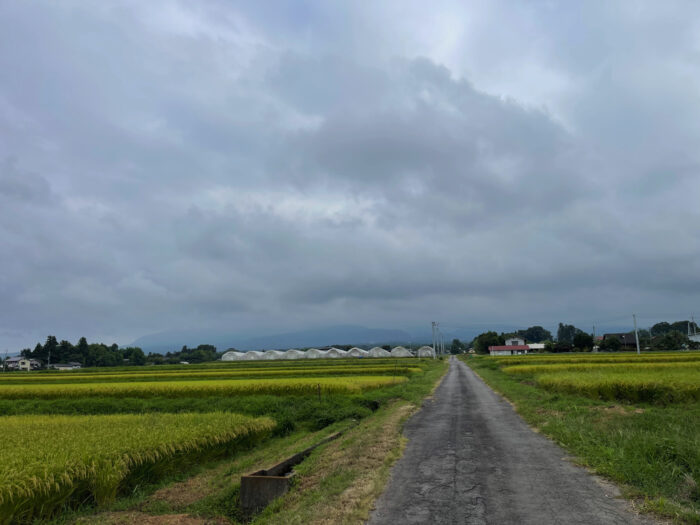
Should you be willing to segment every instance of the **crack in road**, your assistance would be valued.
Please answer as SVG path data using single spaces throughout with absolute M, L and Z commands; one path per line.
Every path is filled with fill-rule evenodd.
M 615 525 L 639 525 L 656 523 L 653 519 L 636 515 L 611 487 L 604 487 L 587 472 L 562 458 L 566 455 L 560 447 L 529 428 L 508 403 L 495 393 L 462 362 L 452 357 L 449 371 L 433 396 L 406 425 L 404 432 L 409 441 L 404 456 L 396 463 L 386 490 L 378 500 L 368 523 L 372 525 L 425 523 L 478 525 L 485 524 L 552 525 L 556 524 Z

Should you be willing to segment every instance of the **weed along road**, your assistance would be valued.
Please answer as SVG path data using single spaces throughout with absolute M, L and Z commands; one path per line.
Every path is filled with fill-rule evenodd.
M 487 386 L 463 363 L 452 357 L 449 371 L 434 395 L 406 425 L 405 434 L 409 441 L 404 455 L 394 467 L 387 489 L 377 501 L 369 524 L 433 523 L 438 524 L 583 524 L 587 525 L 604 524 L 650 524 L 655 522 L 632 512 L 625 501 L 616 497 L 616 491 L 565 459 L 566 453 L 558 446 L 529 428 L 509 404 Z

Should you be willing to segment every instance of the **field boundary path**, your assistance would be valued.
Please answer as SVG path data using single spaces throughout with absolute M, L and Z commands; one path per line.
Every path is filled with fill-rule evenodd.
M 653 524 L 655 520 L 635 514 L 613 485 L 605 482 L 567 461 L 565 451 L 543 436 L 535 432 L 519 417 L 510 404 L 492 390 L 466 365 L 455 358 L 451 358 L 450 369 L 433 396 L 406 425 L 404 432 L 409 441 L 404 455 L 395 465 L 387 488 L 378 500 L 369 521 L 369 525 L 425 523 L 456 524 L 522 524 L 543 525 L 556 524 L 607 525 Z

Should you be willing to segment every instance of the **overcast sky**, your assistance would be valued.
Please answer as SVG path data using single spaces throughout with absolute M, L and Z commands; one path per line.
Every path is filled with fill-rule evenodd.
M 144 334 L 175 329 L 225 329 L 251 334 L 346 323 L 395 328 L 422 326 L 437 318 L 448 325 L 590 323 L 625 318 L 635 311 L 645 320 L 686 318 L 700 309 L 700 3 L 693 1 L 535 1 L 231 2 L 218 1 L 30 2 L 0 1 L 0 349 L 18 350 L 52 334 L 75 341 L 80 336 L 124 344 Z

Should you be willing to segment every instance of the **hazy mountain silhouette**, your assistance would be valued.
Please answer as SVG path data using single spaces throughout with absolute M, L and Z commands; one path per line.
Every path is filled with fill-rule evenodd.
M 211 344 L 222 350 L 232 347 L 241 350 L 256 350 L 263 349 L 323 346 L 338 344 L 381 344 L 417 342 L 419 341 L 407 331 L 395 329 L 369 328 L 352 325 L 333 326 L 278 334 L 249 337 L 243 337 L 238 334 L 212 331 L 170 331 L 147 335 L 136 339 L 130 346 L 139 346 L 146 352 L 163 352 L 180 350 L 183 345 L 193 347 L 199 344 Z M 421 342 L 431 339 L 428 332 L 427 339 L 423 338 Z

